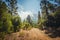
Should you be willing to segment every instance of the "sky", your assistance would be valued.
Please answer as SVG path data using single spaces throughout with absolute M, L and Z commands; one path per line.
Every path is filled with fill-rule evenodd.
M 18 6 L 18 13 L 20 16 L 22 20 L 26 19 L 26 18 L 29 14 L 33 20 L 37 21 L 38 19 L 38 11 L 40 11 L 41 13 L 40 6 L 40 0 L 18 0 L 17 4 Z M 54 4 L 58 4 L 56 3 L 52 0 L 50 0 L 51 3 Z M 49 0 L 48 0 L 48 1 L 49 1 Z
M 26 19 L 27 16 L 30 15 L 32 19 L 37 20 L 38 12 L 40 9 L 40 1 L 38 0 L 18 0 L 18 5 L 17 3 L 18 7 L 18 13 L 20 16 L 22 20 Z

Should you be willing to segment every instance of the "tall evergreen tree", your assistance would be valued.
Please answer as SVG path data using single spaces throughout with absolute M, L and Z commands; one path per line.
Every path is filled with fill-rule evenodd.
M 48 9 L 47 5 L 48 1 L 46 0 L 41 0 L 40 6 L 41 4 L 42 13 L 47 16 L 48 16 Z
M 27 18 L 28 23 L 31 24 L 32 24 L 32 21 L 30 15 L 28 15 Z
M 10 14 L 11 12 L 12 18 L 12 22 L 14 31 L 15 33 L 18 29 L 19 31 L 20 26 L 19 26 L 21 22 L 19 15 L 18 17 L 17 14 L 18 16 L 17 11 L 17 7 L 18 9 L 17 4 L 17 0 L 6 0 L 8 5 L 8 10 Z
M 8 9 L 12 16 L 13 15 L 17 14 L 17 0 L 6 0 L 8 5 Z
M 40 23 L 41 15 L 40 14 L 40 10 L 38 13 L 38 25 Z

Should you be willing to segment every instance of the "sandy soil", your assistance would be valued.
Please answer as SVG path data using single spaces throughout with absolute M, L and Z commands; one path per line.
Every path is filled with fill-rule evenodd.
M 48 37 L 45 33 L 44 35 L 44 32 L 36 28 L 32 28 L 32 29 L 28 31 L 26 30 L 20 30 L 20 32 L 13 33 L 9 35 L 6 35 L 4 39 L 5 40 L 60 40 L 60 38 L 52 38 Z

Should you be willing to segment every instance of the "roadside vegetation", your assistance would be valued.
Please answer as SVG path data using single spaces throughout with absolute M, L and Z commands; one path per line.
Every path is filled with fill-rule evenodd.
M 59 37 L 60 35 L 60 1 L 58 0 L 54 0 L 56 1 L 52 0 L 57 3 L 59 4 L 54 4 L 49 1 L 45 0 L 41 0 L 40 5 L 41 11 L 41 13 L 39 9 L 38 13 L 38 17 L 36 18 L 38 18 L 37 23 L 33 20 L 32 19 L 30 15 L 28 15 L 26 19 L 22 21 L 20 17 L 17 12 L 18 7 L 17 4 L 17 0 L 3 0 L 5 1 L 1 0 L 0 1 L 0 40 L 3 40 L 5 36 L 5 35 L 14 33 L 18 32 L 22 29 L 23 30 L 27 30 L 27 31 L 32 29 L 33 28 L 37 28 L 41 30 L 45 31 L 46 34 L 48 34 L 48 36 L 53 37 Z M 19 34 L 20 36 L 24 35 L 24 32 L 20 32 Z M 41 16 L 41 14 L 42 14 L 42 15 Z

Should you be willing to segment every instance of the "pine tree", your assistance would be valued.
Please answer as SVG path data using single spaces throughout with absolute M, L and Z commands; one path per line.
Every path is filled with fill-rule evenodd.
M 29 14 L 27 17 L 27 20 L 30 25 L 31 23 L 32 25 L 32 20 Z
M 8 5 L 8 9 L 11 14 L 12 15 L 16 15 L 17 13 L 17 7 L 18 9 L 17 4 L 17 0 L 6 0 Z
M 47 5 L 48 1 L 46 0 L 41 0 L 40 6 L 41 4 L 42 14 L 43 14 L 47 16 L 48 16 L 48 9 Z
M 38 11 L 38 25 L 40 23 L 41 15 L 40 16 L 40 11 Z

